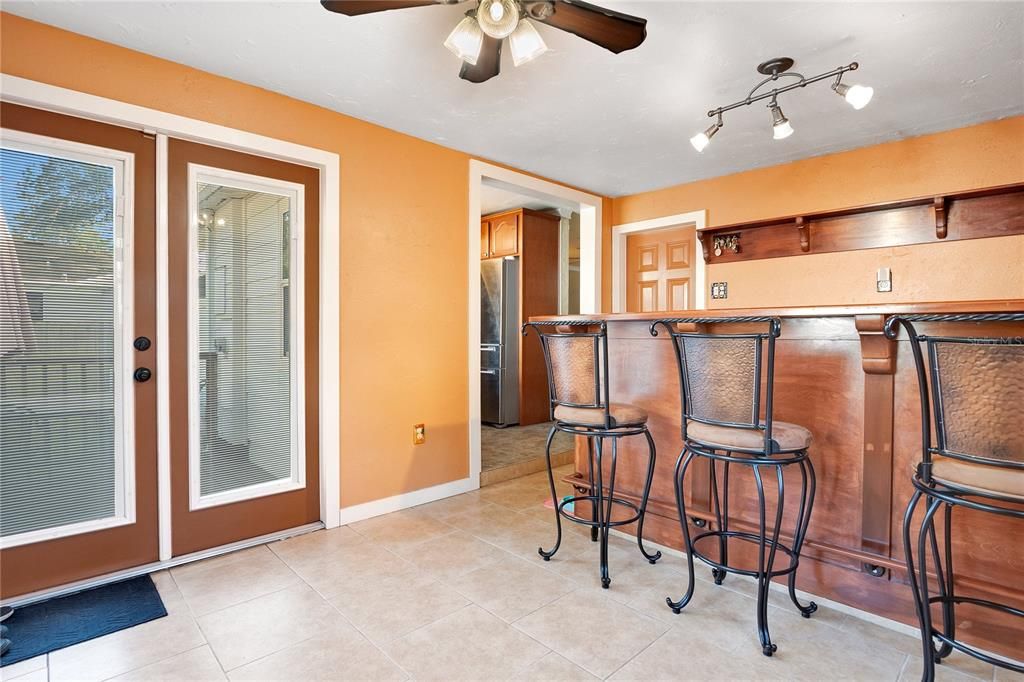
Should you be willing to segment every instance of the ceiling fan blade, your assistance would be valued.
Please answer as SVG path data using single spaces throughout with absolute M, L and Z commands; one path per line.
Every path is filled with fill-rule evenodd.
M 578 0 L 555 0 L 553 13 L 545 18 L 536 18 L 541 22 L 568 32 L 611 51 L 617 53 L 635 48 L 643 42 L 646 36 L 646 19 L 633 16 L 600 7 Z
M 491 37 L 485 34 L 476 66 L 464 61 L 460 73 L 460 78 L 475 83 L 482 83 L 499 74 L 500 70 L 500 60 L 502 40 Z
M 351 16 L 355 16 L 389 10 L 402 9 L 437 4 L 437 0 L 321 0 L 322 6 L 329 11 Z

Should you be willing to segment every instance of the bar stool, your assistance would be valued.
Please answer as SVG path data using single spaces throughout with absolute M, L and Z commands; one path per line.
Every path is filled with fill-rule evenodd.
M 660 324 L 670 333 L 677 361 L 681 391 L 683 448 L 675 466 L 675 496 L 689 564 L 688 588 L 679 600 L 665 599 L 669 607 L 678 615 L 694 596 L 694 556 L 710 566 L 715 583 L 720 585 L 729 572 L 757 579 L 757 629 L 764 656 L 772 656 L 777 649 L 768 629 L 768 594 L 772 578 L 787 575 L 790 599 L 804 618 L 817 611 L 817 604 L 800 605 L 795 590 L 796 572 L 814 501 L 816 476 L 807 452 L 813 436 L 802 426 L 772 420 L 775 341 L 781 333 L 781 320 L 769 317 L 725 317 L 721 318 L 670 318 L 653 321 L 649 332 L 657 337 Z M 710 490 L 714 526 L 691 538 L 684 495 L 684 476 L 694 457 L 706 458 L 710 465 Z M 759 518 L 756 532 L 730 529 L 729 498 L 730 465 L 750 467 L 757 490 Z M 796 526 L 791 547 L 779 541 L 785 505 L 784 468 L 791 466 L 799 469 L 801 480 Z M 768 332 L 712 333 L 680 331 L 678 325 L 735 324 L 768 323 Z M 729 542 L 733 540 L 754 545 L 758 555 L 756 568 L 729 564 Z M 778 485 L 773 524 L 766 516 L 766 498 L 762 470 L 774 471 Z M 704 540 L 717 544 L 719 560 L 714 560 L 700 546 Z M 790 559 L 785 567 L 774 566 L 779 551 Z
M 911 480 L 915 489 L 904 516 L 903 537 L 907 568 L 921 630 L 923 649 L 923 681 L 935 680 L 935 666 L 955 649 L 996 666 L 1023 673 L 1024 666 L 992 657 L 956 639 L 956 605 L 969 604 L 1024 618 L 1024 609 L 955 593 L 951 533 L 953 507 L 962 507 L 1024 520 L 1024 405 L 1024 340 L 1019 336 L 931 336 L 918 333 L 913 322 L 973 323 L 1024 322 L 1024 313 L 1001 314 L 935 315 L 893 316 L 886 321 L 885 336 L 896 340 L 901 324 L 910 338 L 917 373 L 922 420 L 922 457 Z M 923 498 L 926 504 L 915 543 L 910 533 L 916 509 Z M 936 538 L 935 518 L 944 504 L 943 553 Z M 936 596 L 930 596 L 927 557 L 930 548 L 937 587 Z M 940 606 L 942 627 L 933 626 L 931 605 Z M 926 369 L 923 348 L 928 352 Z
M 648 413 L 638 406 L 610 402 L 609 395 L 607 335 L 605 322 L 575 319 L 525 323 L 521 329 L 525 337 L 533 327 L 540 340 L 547 368 L 551 417 L 555 422 L 548 436 L 546 448 L 547 468 L 555 514 L 557 535 L 555 544 L 551 550 L 537 549 L 546 562 L 558 551 L 562 540 L 561 518 L 591 527 L 591 540 L 600 543 L 599 563 L 602 588 L 608 589 L 610 582 L 608 559 L 608 536 L 611 528 L 637 522 L 637 544 L 642 555 L 653 565 L 661 556 L 661 552 L 649 553 L 643 545 L 643 526 L 656 458 L 655 444 L 647 428 Z M 589 467 L 588 494 L 558 500 L 551 461 L 551 442 L 557 431 L 587 438 Z M 619 438 L 644 435 L 648 444 L 648 467 L 639 505 L 615 495 L 615 480 Z M 591 519 L 584 519 L 566 511 L 565 506 L 580 502 L 590 503 Z M 603 464 L 605 439 L 611 439 L 609 475 L 605 482 Z M 633 514 L 624 520 L 611 520 L 614 504 L 630 510 Z

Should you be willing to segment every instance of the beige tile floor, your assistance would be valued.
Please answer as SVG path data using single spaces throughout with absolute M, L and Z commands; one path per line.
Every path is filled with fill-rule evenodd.
M 783 600 L 773 600 L 770 617 L 779 651 L 771 660 L 762 656 L 756 640 L 751 583 L 731 575 L 720 588 L 707 581 L 702 568 L 695 598 L 681 615 L 671 614 L 663 600 L 684 588 L 685 560 L 670 555 L 653 567 L 643 560 L 632 542 L 613 537 L 611 590 L 598 588 L 597 549 L 582 528 L 569 529 L 560 552 L 549 564 L 537 557 L 536 548 L 553 540 L 553 513 L 542 505 L 548 493 L 546 474 L 537 474 L 445 500 L 328 531 L 321 531 L 154 574 L 170 616 L 3 669 L 2 680 L 406 680 L 651 680 L 806 679 L 919 680 L 918 640 L 823 606 L 811 620 L 800 618 Z M 939 680 L 1019 680 L 1023 678 L 956 654 L 939 669 Z

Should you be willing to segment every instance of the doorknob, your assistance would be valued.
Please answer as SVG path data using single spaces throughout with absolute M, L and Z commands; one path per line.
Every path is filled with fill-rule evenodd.
M 151 342 L 149 338 L 145 336 L 139 336 L 134 340 L 133 345 L 136 350 L 140 351 L 144 351 L 148 350 L 151 346 Z
M 151 369 L 144 367 L 140 367 L 135 370 L 133 376 L 136 381 L 142 383 L 147 381 L 151 378 L 152 374 Z

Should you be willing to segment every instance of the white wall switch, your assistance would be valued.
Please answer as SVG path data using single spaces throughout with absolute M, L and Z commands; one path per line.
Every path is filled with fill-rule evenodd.
M 877 270 L 876 283 L 877 292 L 884 293 L 892 291 L 892 285 L 891 272 L 890 268 L 881 268 Z

